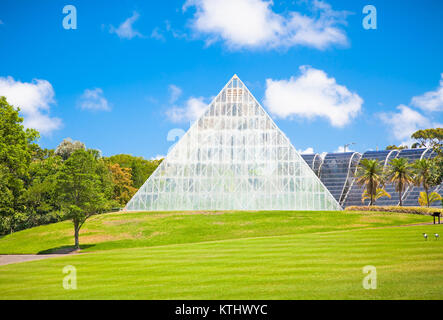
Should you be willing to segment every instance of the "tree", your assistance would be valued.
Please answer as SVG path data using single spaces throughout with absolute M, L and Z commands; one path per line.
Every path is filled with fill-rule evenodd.
M 432 128 L 434 129 L 429 129 L 419 130 L 415 132 L 410 137 L 416 140 L 417 140 L 421 147 L 428 147 L 433 148 L 436 152 L 440 154 L 442 153 L 443 141 L 443 128 Z
M 8 177 L 9 173 L 7 168 L 4 164 L 0 164 L 0 234 L 5 234 L 8 230 L 12 232 L 11 224 L 11 220 L 14 214 L 13 204 L 14 202 L 14 196 L 12 190 L 8 186 Z
M 438 184 L 442 183 L 443 179 L 443 128 L 435 128 L 429 129 L 419 130 L 412 134 L 411 138 L 418 140 L 418 143 L 423 147 L 427 147 L 432 148 L 437 155 L 433 160 L 435 164 L 436 168 L 434 178 L 434 184 Z
M 130 155 L 124 154 L 117 154 L 106 159 L 113 163 L 117 163 L 123 168 L 130 168 L 131 172 L 132 186 L 137 189 L 141 187 L 143 184 L 155 170 L 162 161 L 162 159 L 158 160 L 146 160 L 141 157 L 135 157 Z
M 436 168 L 433 160 L 427 159 L 420 159 L 415 161 L 413 165 L 414 175 L 414 182 L 416 186 L 422 186 L 424 190 L 426 201 L 428 208 L 430 203 L 429 194 L 429 189 L 436 185 L 435 174 Z
M 22 202 L 25 180 L 28 174 L 28 169 L 32 156 L 32 151 L 35 145 L 33 142 L 38 138 L 38 131 L 31 129 L 24 129 L 22 124 L 23 118 L 19 116 L 19 110 L 8 104 L 5 97 L 0 97 L 0 200 L 0 234 L 4 234 L 7 227 L 11 233 L 14 231 L 15 224 L 14 221 L 16 216 L 23 215 L 24 207 Z
M 425 206 L 429 207 L 430 205 L 431 204 L 436 201 L 442 201 L 443 199 L 438 193 L 434 192 L 427 194 L 424 192 L 420 192 L 420 195 L 418 199 L 418 202 L 420 206 Z
M 35 143 L 31 145 L 32 159 L 30 160 L 34 161 L 39 160 L 43 160 L 48 158 L 54 156 L 54 149 L 50 149 L 42 148 L 36 143 Z
M 82 142 L 78 141 L 74 141 L 70 138 L 66 138 L 58 145 L 55 151 L 55 154 L 60 156 L 63 160 L 67 160 L 74 151 L 81 149 L 86 150 L 85 146 Z
M 58 156 L 52 156 L 41 160 L 34 160 L 31 164 L 29 170 L 29 180 L 26 186 L 26 190 L 24 194 L 24 202 L 26 206 L 26 211 L 28 215 L 27 223 L 25 227 L 31 227 L 61 220 L 60 206 L 57 197 L 56 187 L 57 185 L 57 175 L 62 165 L 62 159 Z
M 387 168 L 386 178 L 389 182 L 395 184 L 395 189 L 399 194 L 399 205 L 402 206 L 402 196 L 407 186 L 411 185 L 414 181 L 412 167 L 405 158 L 395 158 L 390 161 L 388 169 Z
M 375 195 L 373 195 L 373 199 L 374 203 L 380 198 L 383 197 L 387 197 L 391 198 L 391 195 L 382 188 L 377 188 Z M 362 195 L 362 201 L 364 204 L 364 201 L 371 198 L 372 197 L 368 194 L 367 190 L 365 190 Z
M 356 184 L 365 186 L 366 192 L 370 199 L 369 206 L 373 206 L 378 187 L 383 184 L 383 166 L 378 160 L 372 159 L 362 159 L 359 164 L 356 175 Z
M 123 168 L 117 163 L 112 163 L 108 162 L 108 167 L 111 172 L 112 176 L 113 188 L 113 199 L 117 201 L 119 205 L 124 206 L 130 200 L 137 190 L 132 186 L 131 173 L 131 168 Z
M 401 150 L 406 149 L 409 147 L 402 145 L 398 146 L 394 145 L 390 145 L 386 147 L 386 150 Z
M 58 190 L 62 206 L 66 216 L 73 221 L 74 229 L 75 249 L 79 249 L 79 231 L 87 219 L 94 214 L 100 213 L 109 208 L 109 202 L 106 196 L 106 189 L 100 175 L 101 165 L 100 163 L 101 159 L 96 159 L 93 154 L 81 148 L 72 153 L 68 159 L 63 164 L 59 172 L 57 179 Z

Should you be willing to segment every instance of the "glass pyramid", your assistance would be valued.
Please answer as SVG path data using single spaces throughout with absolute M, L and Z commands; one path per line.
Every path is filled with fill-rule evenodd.
M 273 121 L 237 76 L 235 74 L 212 102 L 204 113 L 170 151 L 164 160 L 128 203 L 125 209 L 131 211 L 204 210 L 341 210 L 341 207 L 292 145 L 289 140 Z

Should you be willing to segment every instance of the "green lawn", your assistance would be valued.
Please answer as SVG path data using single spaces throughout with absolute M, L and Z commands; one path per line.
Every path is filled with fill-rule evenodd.
M 337 212 L 289 212 L 272 211 L 268 212 L 197 212 L 119 213 L 112 213 L 91 217 L 80 231 L 80 242 L 85 252 L 125 248 L 156 246 L 169 244 L 192 243 L 219 240 L 296 234 L 365 228 L 411 224 L 432 221 L 432 217 L 419 215 L 386 213 L 365 213 L 341 211 Z M 62 247 L 74 245 L 72 222 L 67 221 L 60 223 L 42 226 L 8 235 L 0 239 L 0 254 L 46 253 Z
M 428 222 L 432 219 L 427 216 L 399 214 L 339 212 L 236 212 L 232 213 L 204 214 L 152 213 L 110 214 L 95 217 L 88 222 L 80 239 L 88 247 L 83 251 L 95 251 L 84 254 L 4 266 L 0 266 L 0 290 L 2 299 L 382 299 L 443 299 L 443 240 L 423 240 L 422 233 L 442 233 L 443 225 L 425 225 L 402 227 L 391 226 Z M 60 223 L 21 232 L 0 239 L 0 253 L 37 252 L 72 244 L 70 223 Z M 378 289 L 365 291 L 362 286 L 363 277 L 362 268 L 370 264 L 377 268 Z M 63 268 L 68 264 L 77 268 L 78 290 L 66 290 L 62 288 Z

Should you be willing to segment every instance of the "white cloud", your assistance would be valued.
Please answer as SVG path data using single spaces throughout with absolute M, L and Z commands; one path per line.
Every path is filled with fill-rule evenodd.
M 344 147 L 345 146 L 340 146 L 333 152 L 338 153 L 343 153 L 345 152 Z M 355 152 L 355 150 L 353 150 L 348 147 L 346 148 L 346 152 Z
M 151 33 L 151 38 L 158 40 L 165 41 L 165 37 L 163 35 L 161 31 L 157 26 L 156 29 L 155 27 Z
M 402 145 L 410 145 L 413 141 L 410 137 L 415 131 L 426 128 L 431 128 L 434 124 L 430 120 L 418 112 L 405 105 L 400 105 L 396 108 L 400 111 L 397 113 L 384 113 L 380 114 L 381 120 L 387 125 L 388 125 L 395 139 L 401 142 Z
M 421 113 L 411 108 L 411 106 L 417 107 L 425 111 L 431 112 L 436 111 L 443 111 L 443 74 L 442 72 L 439 86 L 436 90 L 427 92 L 422 95 L 413 97 L 411 100 L 410 106 L 400 105 L 397 108 L 400 112 L 383 113 L 379 114 L 380 119 L 387 125 L 389 130 L 397 141 L 401 141 L 400 145 L 405 145 L 409 146 L 416 141 L 412 140 L 411 136 L 416 130 L 439 127 L 443 127 L 443 123 L 434 122 L 432 115 L 425 116 Z
M 54 117 L 50 117 L 49 113 L 50 111 L 51 105 L 55 103 L 54 96 L 54 91 L 52 85 L 46 80 L 35 79 L 31 82 L 24 82 L 16 81 L 11 77 L 0 77 L 0 96 L 5 96 L 8 102 L 15 107 L 19 107 L 21 115 L 25 118 L 23 124 L 26 128 L 33 128 L 38 130 L 43 135 L 49 134 L 53 131 L 59 129 L 62 125 L 61 119 Z
M 150 160 L 159 160 L 165 158 L 165 155 L 158 155 L 160 154 L 156 155 L 155 157 L 151 157 Z
M 166 20 L 165 23 L 166 27 L 166 31 L 170 33 L 174 38 L 179 39 L 187 39 L 188 37 L 189 36 L 185 33 L 172 27 L 170 21 Z
M 181 95 L 182 93 L 182 89 L 175 85 L 171 84 L 168 89 L 169 89 L 170 97 L 169 102 L 172 104 L 176 102 Z
M 427 92 L 420 96 L 413 97 L 411 101 L 411 105 L 418 107 L 426 111 L 443 111 L 443 74 L 442 72 L 440 81 L 439 86 L 435 91 L 431 91 Z
M 115 27 L 111 25 L 110 29 L 110 33 L 114 33 L 116 34 L 121 38 L 127 39 L 131 39 L 135 37 L 143 37 L 143 35 L 139 32 L 137 30 L 133 29 L 133 25 L 140 15 L 136 12 L 134 11 L 133 15 L 120 24 L 118 28 L 115 28 Z
M 267 79 L 264 103 L 272 114 L 281 118 L 286 118 L 294 116 L 311 119 L 319 117 L 327 118 L 333 127 L 342 127 L 346 125 L 359 114 L 364 100 L 355 92 L 350 92 L 345 86 L 337 84 L 335 78 L 329 78 L 324 71 L 312 68 L 308 66 L 300 66 L 301 74 L 298 78 L 292 77 L 288 80 L 277 80 Z
M 224 41 L 231 49 L 248 48 L 256 48 L 260 47 L 268 49 L 301 45 L 321 49 L 336 44 L 345 45 L 348 41 L 345 32 L 337 26 L 346 24 L 346 16 L 350 13 L 343 11 L 334 11 L 329 4 L 318 0 L 314 0 L 311 4 L 311 9 L 313 16 L 304 15 L 296 11 L 291 11 L 284 15 L 275 13 L 272 9 L 273 1 L 259 0 L 187 0 L 183 8 L 184 12 L 190 7 L 195 7 L 196 11 L 190 24 L 197 36 L 206 36 L 208 44 L 220 40 Z
M 314 154 L 314 149 L 311 147 L 309 147 L 304 150 L 297 150 L 299 154 Z
M 175 106 L 168 110 L 166 114 L 171 121 L 176 122 L 184 122 L 188 121 L 192 122 L 201 116 L 208 106 L 204 101 L 203 97 L 196 98 L 191 96 L 186 102 L 184 107 L 179 107 Z
M 108 111 L 112 110 L 107 100 L 104 96 L 103 91 L 101 88 L 97 88 L 93 89 L 86 89 L 80 98 L 79 103 L 80 108 L 84 110 L 101 111 Z

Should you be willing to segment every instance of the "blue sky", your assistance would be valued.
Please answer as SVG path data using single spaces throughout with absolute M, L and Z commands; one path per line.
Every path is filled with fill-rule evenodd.
M 273 1 L 256 0 L 120 1 L 44 1 L 2 0 L 0 7 L 0 94 L 21 108 L 27 126 L 39 128 L 42 134 L 40 145 L 53 149 L 66 137 L 84 142 L 88 147 L 100 149 L 104 155 L 124 153 L 151 158 L 166 154 L 173 141 L 167 141 L 168 132 L 177 128 L 186 130 L 198 111 L 215 96 L 234 73 L 239 76 L 300 151 L 312 148 L 316 152 L 333 152 L 346 143 L 355 142 L 351 149 L 362 152 L 404 142 L 410 143 L 409 136 L 415 129 L 438 126 L 443 122 L 443 26 L 441 1 L 379 1 Z M 365 30 L 362 25 L 363 7 L 370 4 L 377 9 L 377 29 Z M 62 23 L 65 16 L 62 11 L 65 5 L 74 5 L 77 13 L 77 29 L 64 30 Z

